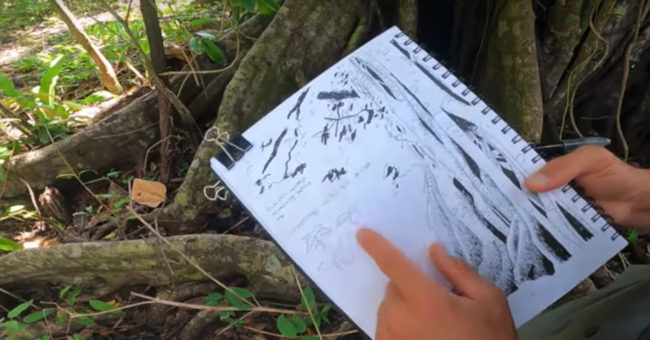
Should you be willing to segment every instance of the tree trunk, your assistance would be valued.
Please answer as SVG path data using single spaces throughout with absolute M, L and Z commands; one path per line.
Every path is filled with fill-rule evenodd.
M 115 72 L 112 66 L 97 47 L 94 45 L 77 20 L 62 0 L 50 0 L 55 10 L 59 13 L 60 17 L 68 27 L 70 31 L 77 41 L 91 57 L 99 71 L 99 77 L 102 84 L 107 90 L 115 94 L 121 94 L 123 89 L 118 80 Z
M 140 0 L 140 6 L 150 48 L 150 59 L 154 70 L 158 76 L 166 70 L 166 61 L 163 42 L 155 0 Z M 159 129 L 160 127 L 160 164 L 159 177 L 161 182 L 167 183 L 171 169 L 169 157 L 171 149 L 171 140 L 169 139 L 171 128 L 171 119 L 172 103 L 162 94 L 158 92 Z M 166 78 L 162 77 L 160 78 L 168 87 L 169 83 Z
M 349 42 L 352 38 L 357 45 L 364 42 L 355 33 L 360 25 L 367 24 L 366 18 L 371 7 L 368 1 L 356 1 L 352 3 L 345 0 L 320 1 L 314 0 L 287 0 L 272 22 L 245 56 L 235 74 L 225 90 L 214 127 L 233 135 L 242 132 L 303 85 L 340 59 L 345 52 L 350 49 Z M 217 180 L 210 167 L 210 159 L 218 153 L 218 147 L 211 142 L 203 141 L 196 152 L 185 179 L 172 204 L 168 206 L 159 221 L 178 233 L 185 226 L 192 226 L 207 214 L 216 212 L 216 205 L 203 197 L 203 187 Z
M 532 6 L 533 1 L 509 0 L 498 0 L 495 7 L 499 9 L 491 22 L 490 34 L 486 43 L 487 51 L 483 65 L 483 75 L 480 82 L 480 88 L 487 99 L 504 118 L 517 129 L 520 134 L 529 141 L 538 142 L 541 137 L 543 117 L 543 106 L 535 31 L 535 16 Z

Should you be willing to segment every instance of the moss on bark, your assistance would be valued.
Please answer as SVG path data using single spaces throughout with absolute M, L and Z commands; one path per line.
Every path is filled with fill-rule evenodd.
M 511 124 L 528 140 L 535 142 L 540 140 L 543 118 L 543 108 L 535 32 L 535 17 L 532 7 L 532 2 L 515 0 L 498 0 L 495 8 L 501 9 L 491 23 L 491 31 L 487 44 L 487 53 L 483 68 L 482 77 L 480 85 L 488 100 L 504 117 Z

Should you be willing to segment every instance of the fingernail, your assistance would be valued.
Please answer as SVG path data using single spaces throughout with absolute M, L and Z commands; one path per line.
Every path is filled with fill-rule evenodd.
M 541 172 L 537 172 L 528 177 L 527 181 L 531 184 L 542 186 L 546 185 L 549 181 L 548 177 L 542 173 Z

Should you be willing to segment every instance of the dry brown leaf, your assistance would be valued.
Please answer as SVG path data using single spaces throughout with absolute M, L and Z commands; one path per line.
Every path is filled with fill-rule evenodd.
M 131 199 L 136 202 L 154 208 L 158 206 L 166 200 L 166 191 L 167 189 L 165 185 L 159 182 L 153 181 L 149 181 L 141 179 L 135 179 L 133 182 L 133 186 L 131 192 Z

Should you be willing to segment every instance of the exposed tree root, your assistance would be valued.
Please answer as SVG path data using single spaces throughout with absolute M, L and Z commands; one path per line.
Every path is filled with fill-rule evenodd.
M 94 290 L 98 296 L 110 293 L 120 288 L 139 285 L 160 286 L 206 280 L 195 268 L 189 265 L 173 250 L 156 239 L 145 239 L 130 241 L 74 243 L 56 245 L 49 248 L 23 250 L 0 257 L 0 272 L 12 274 L 0 276 L 0 286 L 11 291 L 30 290 L 43 285 L 80 285 Z M 258 296 L 290 301 L 297 301 L 300 295 L 289 263 L 286 258 L 273 243 L 259 239 L 240 236 L 227 235 L 199 234 L 168 237 L 171 243 L 213 276 L 222 279 L 243 276 L 247 279 L 249 288 Z

